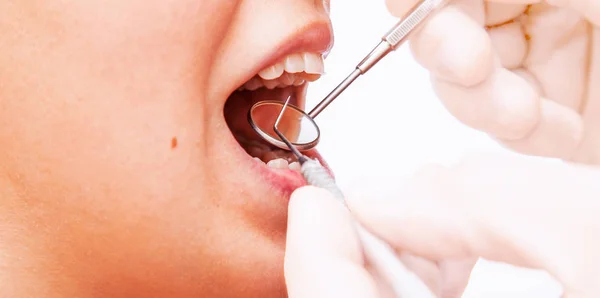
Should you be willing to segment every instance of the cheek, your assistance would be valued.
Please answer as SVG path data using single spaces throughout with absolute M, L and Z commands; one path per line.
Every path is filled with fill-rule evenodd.
M 4 7 L 6 2 L 0 1 L 0 112 L 0 180 L 8 176 L 36 225 L 51 227 L 47 241 L 63 243 L 56 251 L 69 251 L 69 257 L 88 258 L 78 253 L 91 251 L 110 256 L 97 265 L 121 274 L 136 270 L 135 266 L 121 266 L 126 262 L 154 266 L 164 283 L 180 272 L 167 272 L 197 263 L 211 267 L 213 261 L 240 255 L 231 263 L 246 264 L 247 244 L 238 248 L 204 252 L 207 257 L 197 256 L 206 239 L 214 239 L 209 247 L 224 247 L 232 242 L 257 243 L 252 227 L 220 202 L 222 194 L 213 184 L 206 151 L 205 102 L 213 60 L 238 5 L 235 0 L 109 1 L 70 1 L 45 1 L 23 0 L 18 6 Z M 270 253 L 248 268 L 277 273 L 276 269 L 259 267 L 278 263 L 271 256 L 281 252 L 279 246 L 266 248 Z M 214 268 L 216 277 L 232 275 L 233 280 L 256 278 L 264 275 Z M 262 285 L 258 280 L 251 285 Z M 175 253 L 185 257 L 174 258 Z M 139 272 L 129 272 L 136 277 Z
M 206 1 L 187 0 L 165 1 L 104 1 L 100 3 L 93 1 L 80 1 L 66 5 L 55 0 L 36 2 L 26 0 L 22 5 L 5 7 L 0 3 L 0 35 L 0 76 L 15 80 L 24 79 L 28 83 L 48 85 L 43 88 L 86 88 L 95 87 L 112 89 L 127 84 L 127 89 L 140 89 L 132 83 L 160 77 L 174 79 L 195 79 L 196 88 L 205 86 L 212 62 L 237 6 L 237 1 L 210 0 Z M 146 81 L 146 89 L 160 89 L 149 85 L 152 81 Z M 101 81 L 90 86 L 86 80 Z M 36 85 L 28 84 L 29 88 Z
M 205 95 L 213 56 L 238 2 L 210 0 L 148 1 L 79 1 L 66 4 L 62 1 L 35 1 L 31 0 L 7 8 L 0 3 L 0 32 L 0 142 L 4 148 L 0 160 L 14 183 L 31 197 L 69 204 L 98 204 L 105 198 L 131 198 L 112 201 L 126 209 L 139 210 L 144 206 L 150 210 L 171 197 L 184 197 L 186 192 L 198 194 L 203 180 L 203 114 Z M 177 147 L 172 146 L 172 139 L 177 137 Z M 22 30 L 10 30 L 16 26 Z

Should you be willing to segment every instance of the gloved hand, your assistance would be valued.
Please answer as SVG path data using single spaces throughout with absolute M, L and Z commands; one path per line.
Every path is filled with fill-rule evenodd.
M 285 262 L 285 274 L 290 298 L 344 297 L 349 298 L 357 297 L 382 298 L 386 297 L 395 298 L 392 292 L 371 268 L 364 265 L 363 255 L 346 207 L 333 198 L 328 191 L 310 186 L 296 190 L 292 196 L 289 207 L 288 229 Z M 467 285 L 472 267 L 477 261 L 477 257 L 435 262 L 403 253 L 398 246 L 398 258 L 411 270 L 421 278 L 438 297 L 449 298 L 460 298 Z
M 549 164 L 533 160 L 494 159 L 472 159 L 449 168 L 433 168 L 420 173 L 404 192 L 396 194 L 395 200 L 379 201 L 353 199 L 348 201 L 354 216 L 370 230 L 399 250 L 435 261 L 452 260 L 475 257 L 536 269 L 546 270 L 565 286 L 565 298 L 600 297 L 600 224 L 597 217 L 600 212 L 600 169 L 566 164 Z M 377 282 L 363 266 L 359 248 L 349 220 L 349 213 L 325 192 L 309 187 L 297 190 L 292 196 L 289 208 L 289 221 L 285 262 L 285 274 L 290 298 L 337 297 L 386 297 L 378 294 Z M 466 276 L 459 275 L 446 275 L 446 284 L 459 283 Z M 461 297 L 456 291 L 453 295 L 439 297 Z
M 450 0 L 447 5 L 423 24 L 409 40 L 414 59 L 431 72 L 434 90 L 448 110 L 464 124 L 487 133 L 509 148 L 521 153 L 595 164 L 600 164 L 600 0 L 550 0 L 546 2 L 535 0 Z M 395 16 L 403 16 L 417 0 L 386 0 L 389 11 Z

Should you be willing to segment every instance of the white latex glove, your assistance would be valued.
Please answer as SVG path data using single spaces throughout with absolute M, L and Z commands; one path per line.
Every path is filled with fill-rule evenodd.
M 409 186 L 406 192 L 397 194 L 397 200 L 378 201 L 350 199 L 349 203 L 354 214 L 366 227 L 384 239 L 397 249 L 432 260 L 462 259 L 466 257 L 478 257 L 525 267 L 546 270 L 564 285 L 566 298 L 600 297 L 600 199 L 600 169 L 566 164 L 549 164 L 534 160 L 516 160 L 503 158 L 470 160 L 450 168 L 432 168 L 421 173 Z M 289 209 L 289 223 L 285 261 L 285 274 L 290 298 L 344 297 L 353 298 L 379 297 L 377 282 L 364 267 L 359 248 L 349 220 L 349 213 L 325 191 L 308 187 L 297 190 L 292 196 Z M 458 275 L 449 275 L 455 278 L 465 278 Z
M 448 110 L 464 124 L 487 133 L 511 149 L 526 154 L 560 158 L 587 163 L 600 164 L 600 0 L 489 0 L 449 0 L 449 4 L 428 20 L 423 25 L 410 39 L 410 45 L 415 59 L 431 73 L 434 89 Z M 392 15 L 403 16 L 418 0 L 385 0 Z
M 346 207 L 333 198 L 328 191 L 313 187 L 306 187 L 296 190 L 292 196 L 289 207 L 288 229 L 285 262 L 285 274 L 290 298 L 342 297 L 347 298 L 396 298 L 391 291 L 371 268 L 365 265 L 360 244 L 350 220 L 350 215 Z M 398 248 L 398 257 L 406 266 L 421 278 L 438 297 L 449 298 L 460 298 L 468 283 L 469 277 L 477 258 L 462 258 L 452 261 L 447 260 L 436 262 L 404 253 Z

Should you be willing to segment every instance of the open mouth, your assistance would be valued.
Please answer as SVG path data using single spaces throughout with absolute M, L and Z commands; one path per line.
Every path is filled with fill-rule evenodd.
M 289 151 L 278 148 L 266 142 L 253 130 L 247 119 L 247 115 L 250 109 L 255 103 L 266 100 L 284 101 L 291 96 L 290 103 L 304 109 L 306 92 L 309 83 L 319 79 L 324 72 L 324 63 L 322 54 L 309 52 L 289 54 L 274 64 L 262 70 L 229 96 L 225 104 L 224 112 L 225 120 L 235 139 L 257 166 L 269 171 L 271 175 L 278 175 L 286 178 L 278 181 L 286 180 L 287 184 L 293 184 L 293 187 L 299 187 L 305 183 L 300 173 L 300 165 L 295 156 Z M 317 151 L 313 149 L 302 153 L 311 158 L 318 159 L 321 164 L 326 165 Z

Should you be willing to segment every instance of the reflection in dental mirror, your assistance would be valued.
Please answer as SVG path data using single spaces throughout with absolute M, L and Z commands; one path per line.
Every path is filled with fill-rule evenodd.
M 278 129 L 298 150 L 308 150 L 313 148 L 318 144 L 320 133 L 319 129 L 314 120 L 299 108 L 288 104 L 282 116 Z M 290 150 L 274 131 L 273 127 L 285 103 L 277 101 L 263 101 L 256 104 L 250 109 L 248 119 L 253 129 L 267 142 L 277 147 L 286 150 Z

